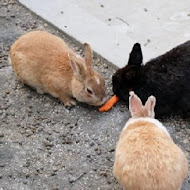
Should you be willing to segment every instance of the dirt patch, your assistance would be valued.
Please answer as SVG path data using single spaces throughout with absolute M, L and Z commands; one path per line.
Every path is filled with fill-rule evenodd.
M 29 31 L 38 29 L 48 31 L 62 37 L 72 49 L 81 54 L 83 50 L 55 29 L 21 6 L 14 0 L 0 1 L 0 106 L 0 187 L 5 190 L 36 189 L 47 189 L 54 190 L 59 189 L 70 190 L 96 190 L 101 189 L 111 190 L 120 188 L 112 174 L 112 170 L 115 146 L 122 128 L 129 117 L 129 113 L 127 108 L 124 104 L 119 103 L 108 113 L 99 113 L 96 108 L 82 104 L 70 109 L 65 108 L 58 100 L 46 95 L 40 95 L 30 88 L 21 84 L 16 80 L 12 69 L 7 60 L 10 46 L 19 36 Z M 174 139 L 174 140 L 186 153 L 190 162 L 190 123 L 179 119 L 171 119 L 163 121 Z M 111 76 L 115 70 L 104 61 L 94 57 L 94 67 L 106 78 L 107 92 L 108 97 L 112 94 L 111 89 Z M 183 190 L 190 190 L 190 174 L 184 184 Z

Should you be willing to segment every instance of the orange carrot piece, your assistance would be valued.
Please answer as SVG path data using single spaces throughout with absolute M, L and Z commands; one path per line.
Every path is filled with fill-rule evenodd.
M 118 102 L 119 98 L 115 95 L 112 97 L 101 107 L 99 109 L 100 112 L 107 112 L 108 111 Z

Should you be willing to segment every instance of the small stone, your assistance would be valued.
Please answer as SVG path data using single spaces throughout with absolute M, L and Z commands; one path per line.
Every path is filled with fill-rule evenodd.
M 38 133 L 43 131 L 43 127 L 38 127 L 36 131 Z
M 23 130 L 22 128 L 20 131 L 21 134 L 24 134 L 25 132 L 24 128 Z
M 124 112 L 125 111 L 125 107 L 123 106 L 122 106 L 119 108 L 120 112 Z
M 96 148 L 94 149 L 98 155 L 101 155 L 102 152 L 100 148 Z
M 4 163 L 0 163 L 0 167 L 5 167 L 5 164 Z
M 59 190 L 57 189 L 59 188 L 55 187 L 51 190 Z
M 189 144 L 189 140 L 188 139 L 184 139 L 183 142 L 185 144 Z
M 29 94 L 28 93 L 27 98 L 31 98 L 33 97 Z
M 10 3 L 11 4 L 15 4 L 15 0 L 10 0 L 9 4 Z
M 78 51 L 80 50 L 80 47 L 76 47 L 75 50 Z
M 34 134 L 33 133 L 30 129 L 27 129 L 26 132 L 27 133 L 26 136 L 28 137 Z
M 96 144 L 94 142 L 89 142 L 91 143 L 88 145 L 93 146 Z
M 43 168 L 38 169 L 36 171 L 40 174 L 44 173 L 43 172 Z
M 47 141 L 51 142 L 52 140 L 53 142 L 53 138 L 48 136 L 47 138 L 46 136 Z
M 108 178 L 107 179 L 107 183 L 110 184 L 113 182 Z
M 107 175 L 106 171 L 101 171 L 100 174 L 102 176 L 107 177 Z
M 32 29 L 36 29 L 37 27 L 38 26 L 34 25 L 30 28 Z
M 179 131 L 181 130 L 179 126 L 176 126 L 175 129 L 177 132 L 181 132 Z
M 53 166 L 52 169 L 54 172 L 57 172 L 58 170 L 59 169 L 55 166 Z
M 28 161 L 27 160 L 24 166 L 27 167 L 31 166 L 30 165 L 30 162 Z
M 49 149 L 54 145 L 52 144 L 48 141 L 44 141 L 44 144 L 48 150 Z
M 0 136 L 1 138 L 5 136 L 4 135 L 3 133 L 0 133 Z
M 148 12 L 147 8 L 144 8 L 144 11 L 147 12 Z
M 53 176 L 57 175 L 56 174 L 54 171 L 50 174 Z
M 115 150 L 115 145 L 112 147 L 110 147 L 109 152 L 114 152 Z
M 25 174 L 29 173 L 29 169 L 28 168 L 24 168 L 23 171 L 24 175 Z
M 181 129 L 185 129 L 186 126 L 185 125 L 181 125 Z
M 37 128 L 36 127 L 32 125 L 29 127 L 33 130 Z
M 56 124 L 56 123 L 53 119 L 51 122 L 52 124 Z
M 100 7 L 104 8 L 104 5 L 101 4 Z
M 62 144 L 72 144 L 72 142 L 71 138 L 67 137 L 62 140 Z
M 188 152 L 190 152 L 190 147 L 186 147 L 185 150 Z
M 10 49 L 10 46 L 8 46 L 4 49 L 7 51 L 11 50 Z
M 6 98 L 6 94 L 2 94 L 2 98 Z

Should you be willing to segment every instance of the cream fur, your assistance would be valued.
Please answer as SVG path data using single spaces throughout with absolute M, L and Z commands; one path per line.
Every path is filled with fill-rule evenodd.
M 163 131 L 170 137 L 170 135 L 166 128 L 163 126 L 161 122 L 160 122 L 156 119 L 151 118 L 147 117 L 143 117 L 141 118 L 130 118 L 125 125 L 123 129 L 124 132 L 125 128 L 126 130 L 128 126 L 133 123 L 140 121 L 144 121 L 149 122 L 154 124 Z
M 129 119 L 120 135 L 119 141 L 118 141 L 115 153 L 115 158 L 113 170 L 114 175 L 120 184 L 124 188 L 122 189 L 133 190 L 179 190 L 183 182 L 187 175 L 188 167 L 188 163 L 185 155 L 181 149 L 174 143 L 166 129 L 158 120 L 150 118 L 143 118 Z

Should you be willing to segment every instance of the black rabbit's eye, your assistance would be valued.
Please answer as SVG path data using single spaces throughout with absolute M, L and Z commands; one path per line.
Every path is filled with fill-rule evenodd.
M 87 88 L 87 92 L 90 94 L 94 94 L 93 93 L 91 90 Z

